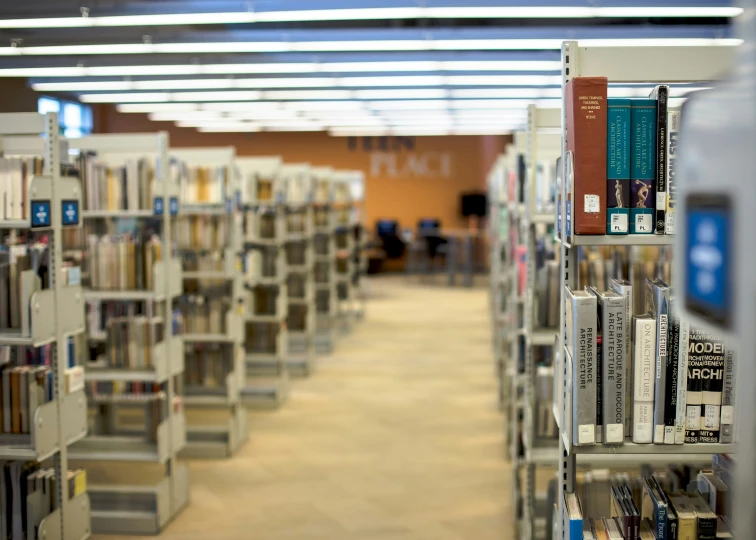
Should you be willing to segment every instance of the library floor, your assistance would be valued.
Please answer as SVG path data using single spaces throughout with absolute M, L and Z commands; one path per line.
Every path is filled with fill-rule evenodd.
M 322 358 L 312 378 L 293 381 L 290 401 L 277 411 L 250 412 L 250 442 L 229 461 L 195 461 L 190 463 L 191 503 L 160 537 L 164 539 L 367 540 L 482 540 L 511 538 L 513 530 L 510 517 L 510 468 L 504 459 L 503 418 L 496 408 L 496 387 L 491 350 L 487 290 L 411 284 L 402 278 L 373 279 L 367 318 L 337 343 L 335 354 Z

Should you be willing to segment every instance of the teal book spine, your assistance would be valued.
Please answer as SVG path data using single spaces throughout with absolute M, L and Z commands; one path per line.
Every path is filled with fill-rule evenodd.
M 607 100 L 608 117 L 607 139 L 607 234 L 616 235 L 628 234 L 630 217 L 630 177 L 631 137 L 630 129 L 631 117 L 631 100 L 611 98 Z
M 655 202 L 656 158 L 656 101 L 651 99 L 632 99 L 631 104 L 631 149 L 630 184 L 630 234 L 653 234 L 655 229 Z

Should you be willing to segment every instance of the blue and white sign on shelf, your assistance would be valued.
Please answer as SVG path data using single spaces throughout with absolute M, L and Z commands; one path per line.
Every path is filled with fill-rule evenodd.
M 170 215 L 174 216 L 178 215 L 179 211 L 179 205 L 178 198 L 176 197 L 170 197 L 169 202 L 169 209 Z
M 67 200 L 61 202 L 62 208 L 62 224 L 65 226 L 74 226 L 79 225 L 79 200 Z
M 48 227 L 51 226 L 51 205 L 49 200 L 45 200 L 41 201 L 31 201 L 31 224 L 32 228 Z
M 155 197 L 153 200 L 153 211 L 154 215 L 163 215 L 164 211 L 164 199 L 161 197 Z

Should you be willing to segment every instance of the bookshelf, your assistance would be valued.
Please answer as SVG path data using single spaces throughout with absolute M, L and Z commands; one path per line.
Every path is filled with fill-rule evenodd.
M 288 357 L 288 334 L 286 322 L 288 315 L 286 253 L 286 186 L 281 173 L 282 161 L 280 157 L 257 157 L 253 158 L 237 158 L 236 162 L 241 178 L 241 200 L 244 212 L 243 263 L 246 282 L 244 331 L 246 376 L 241 392 L 243 403 L 249 406 L 275 407 L 283 403 L 287 397 L 289 388 Z
M 316 351 L 320 353 L 329 353 L 333 351 L 337 318 L 336 241 L 336 214 L 333 207 L 334 191 L 334 171 L 329 167 L 313 167 L 311 171 L 315 182 L 315 194 L 313 207 L 314 229 L 313 247 L 314 251 L 316 315 L 316 335 L 315 339 Z
M 352 185 L 353 172 L 345 170 L 335 170 L 332 175 L 333 193 L 332 211 L 335 215 L 334 243 L 335 243 L 334 261 L 336 285 L 336 326 L 339 334 L 345 334 L 349 333 L 356 318 L 356 293 L 354 285 L 354 279 L 355 267 L 354 254 L 356 247 L 356 240 L 354 235 Z
M 350 171 L 349 179 L 352 203 L 351 220 L 351 226 L 353 230 L 354 245 L 353 264 L 353 274 L 352 283 L 354 290 L 354 320 L 359 321 L 364 319 L 366 312 L 366 304 L 369 293 L 367 280 L 369 239 L 365 225 L 365 177 L 363 171 Z
M 733 49 L 729 47 L 670 47 L 666 46 L 644 47 L 586 47 L 575 41 L 567 41 L 562 44 L 562 72 L 563 88 L 562 111 L 565 110 L 564 88 L 571 78 L 579 76 L 605 76 L 610 82 L 653 83 L 695 82 L 715 80 L 723 75 L 733 63 Z M 575 493 L 578 456 L 584 464 L 601 463 L 635 464 L 639 462 L 657 461 L 676 462 L 705 458 L 717 453 L 734 453 L 735 445 L 707 444 L 659 445 L 649 444 L 636 445 L 626 442 L 621 447 L 587 446 L 575 446 L 571 431 L 560 425 L 559 464 L 555 528 L 558 538 L 567 538 L 569 522 L 562 493 Z M 634 235 L 582 237 L 573 234 L 571 245 L 560 241 L 560 278 L 562 289 L 560 301 L 560 323 L 556 350 L 563 350 L 566 331 L 564 286 L 578 287 L 578 246 L 611 245 L 653 245 L 675 243 L 674 236 L 661 238 L 649 235 L 638 238 Z M 560 365 L 556 366 L 558 403 L 554 408 L 557 423 L 561 425 L 560 418 L 573 414 L 568 408 L 568 388 L 569 384 L 566 359 L 562 358 Z M 562 162 L 567 176 L 566 146 L 564 139 L 566 135 L 566 124 L 563 113 L 560 118 L 562 138 Z M 563 182 L 561 188 L 561 216 L 566 216 L 567 182 Z
M 82 288 L 64 267 L 62 232 L 80 227 L 81 188 L 78 178 L 63 175 L 61 168 L 65 147 L 60 139 L 57 113 L 0 114 L 0 150 L 4 159 L 42 158 L 42 172 L 30 178 L 23 199 L 23 208 L 0 221 L 4 245 L 23 247 L 40 232 L 47 236 L 47 262 L 49 273 L 47 287 L 43 290 L 34 268 L 21 274 L 22 283 L 18 300 L 21 315 L 28 308 L 30 315 L 10 323 L 14 330 L 0 332 L 0 345 L 7 352 L 4 379 L 15 368 L 24 369 L 21 356 L 29 348 L 50 344 L 47 360 L 50 370 L 44 374 L 46 398 L 37 393 L 40 404 L 32 411 L 19 410 L 20 426 L 0 435 L 0 459 L 7 467 L 15 466 L 10 462 L 39 462 L 51 459 L 57 488 L 54 511 L 43 500 L 41 491 L 30 492 L 20 505 L 25 505 L 40 538 L 86 540 L 91 534 L 90 498 L 87 492 L 71 493 L 66 479 L 69 468 L 69 446 L 87 435 L 86 398 L 81 383 L 81 367 L 74 366 L 75 359 L 70 357 L 69 340 L 85 332 Z M 16 497 L 10 485 L 3 484 L 4 495 Z M 25 181 L 19 175 L 17 179 L 20 189 Z M 8 264 L 18 265 L 21 261 L 8 259 Z M 14 526 L 9 515 L 5 527 Z M 35 282 L 31 290 L 22 284 Z M 34 531 L 27 531 L 28 537 L 34 537 Z M 30 381 L 29 390 L 37 385 Z
M 168 136 L 166 132 L 122 135 L 95 135 L 69 140 L 70 149 L 78 151 L 83 177 L 84 200 L 82 216 L 87 238 L 69 238 L 69 251 L 82 251 L 82 260 L 88 262 L 84 296 L 87 301 L 90 345 L 94 350 L 85 374 L 90 406 L 90 435 L 71 447 L 70 460 L 85 464 L 90 482 L 92 529 L 96 534 L 159 534 L 189 501 L 188 469 L 176 457 L 186 444 L 186 424 L 182 401 L 177 391 L 184 369 L 183 346 L 174 305 L 183 289 L 181 260 L 174 253 L 176 219 L 179 212 L 179 185 L 169 169 Z M 113 274 L 121 277 L 115 282 L 107 278 Z M 115 262 L 118 271 L 110 270 Z
M 245 382 L 244 333 L 244 283 L 240 267 L 243 234 L 239 179 L 236 173 L 235 147 L 212 148 L 170 148 L 170 157 L 179 172 L 180 186 L 180 214 L 178 220 L 178 244 L 182 258 L 185 295 L 181 299 L 184 327 L 183 340 L 186 365 L 182 382 L 182 391 L 187 423 L 187 443 L 179 456 L 183 458 L 228 458 L 240 449 L 248 439 L 247 412 L 241 401 L 240 391 Z
M 288 302 L 287 313 L 288 348 L 286 361 L 289 373 L 305 376 L 310 375 L 315 368 L 315 298 L 313 230 L 314 226 L 313 215 L 314 181 L 309 164 L 282 164 L 279 170 L 279 177 L 285 188 L 286 237 L 285 242 L 287 297 Z

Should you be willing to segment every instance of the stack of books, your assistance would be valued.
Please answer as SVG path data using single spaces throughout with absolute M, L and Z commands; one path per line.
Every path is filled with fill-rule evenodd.
M 573 211 L 572 230 L 576 235 L 670 234 L 675 232 L 676 183 L 675 172 L 681 110 L 668 104 L 669 87 L 665 85 L 656 86 L 646 99 L 607 99 L 608 80 L 604 77 L 574 77 L 566 85 L 567 148 L 573 174 L 567 180 L 568 206 Z
M 91 235 L 87 237 L 89 259 L 88 264 L 88 284 L 91 289 L 98 290 L 150 290 L 154 288 L 153 267 L 155 262 L 161 260 L 162 254 L 162 243 L 159 237 L 147 230 L 136 236 L 130 234 L 118 235 Z
M 29 202 L 28 189 L 32 176 L 42 174 L 43 163 L 41 158 L 1 157 L 0 162 L 0 220 L 22 220 L 29 219 L 27 204 Z
M 93 211 L 151 210 L 153 202 L 152 195 L 152 183 L 155 174 L 152 162 L 146 159 L 129 159 L 122 167 L 110 167 L 100 160 L 93 154 L 83 154 L 80 158 L 79 168 L 81 177 L 82 197 L 85 210 Z
M 176 236 L 179 249 L 190 250 L 216 250 L 225 249 L 229 242 L 227 219 L 226 216 L 190 215 L 188 216 L 179 216 L 176 227 Z
M 623 280 L 613 280 L 608 291 L 591 286 L 583 290 L 566 289 L 566 356 L 569 390 L 565 425 L 576 445 L 621 445 L 627 440 L 637 443 L 672 444 L 733 442 L 736 358 L 722 339 L 692 326 L 679 316 L 676 300 L 669 286 L 661 279 L 649 279 L 640 287 Z M 645 299 L 645 309 L 639 313 L 634 310 L 637 295 Z
M 41 468 L 38 463 L 26 462 L 9 462 L 0 464 L 0 538 L 7 539 L 38 538 L 38 528 L 44 518 L 57 509 L 57 490 L 55 470 L 51 468 Z M 87 491 L 87 480 L 86 471 L 82 469 L 67 470 L 65 478 L 68 483 L 69 500 Z M 40 494 L 41 505 L 32 504 L 27 498 L 38 493 Z
M 105 354 L 99 357 L 96 364 L 106 367 L 120 369 L 148 369 L 152 367 L 153 353 L 155 346 L 164 340 L 165 331 L 163 318 L 159 317 L 137 316 L 124 316 L 107 319 L 106 336 L 106 347 Z
M 185 332 L 193 334 L 225 334 L 226 330 L 226 313 L 230 308 L 230 302 L 228 298 L 224 297 L 197 295 L 186 295 L 181 298 L 180 305 L 183 318 Z

